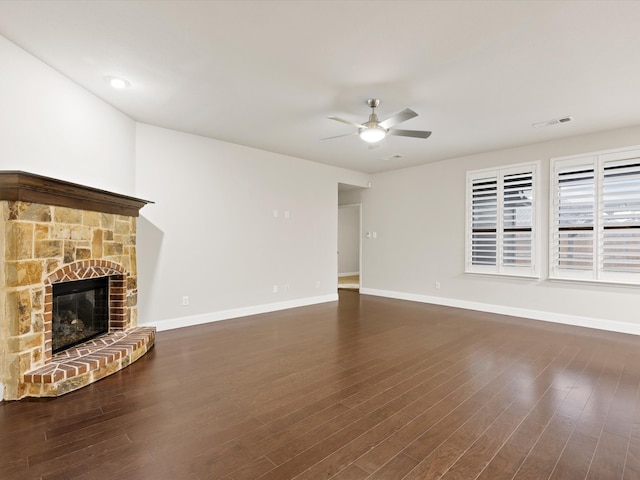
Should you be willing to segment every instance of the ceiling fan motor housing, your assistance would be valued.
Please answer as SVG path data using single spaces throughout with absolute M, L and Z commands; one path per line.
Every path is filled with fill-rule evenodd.
M 383 129 L 383 127 L 379 126 L 379 121 L 377 116 L 375 113 L 371 113 L 369 117 L 369 120 L 365 123 L 362 125 L 366 128 L 375 128 L 379 127 L 379 128 Z

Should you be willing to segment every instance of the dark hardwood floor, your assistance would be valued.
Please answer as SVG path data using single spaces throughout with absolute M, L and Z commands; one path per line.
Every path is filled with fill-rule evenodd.
M 640 479 L 640 338 L 437 306 L 360 295 L 342 290 L 338 302 L 158 333 L 155 349 L 130 367 L 81 390 L 56 399 L 25 400 L 0 404 L 0 479 L 280 479 L 484 479 Z

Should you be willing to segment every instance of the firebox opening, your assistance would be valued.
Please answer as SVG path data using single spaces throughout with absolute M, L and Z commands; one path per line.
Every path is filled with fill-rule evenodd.
M 53 301 L 52 336 L 52 353 L 56 353 L 108 332 L 109 326 L 109 277 L 99 277 L 95 278 L 58 283 L 52 285 Z

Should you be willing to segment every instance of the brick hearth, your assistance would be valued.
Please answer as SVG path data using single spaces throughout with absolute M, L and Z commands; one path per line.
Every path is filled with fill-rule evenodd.
M 27 393 L 31 396 L 58 396 L 94 382 L 127 366 L 145 354 L 154 343 L 155 335 L 155 328 L 145 327 L 138 327 L 126 331 L 112 332 L 58 353 L 54 355 L 49 363 L 44 366 L 30 371 L 24 375 Z

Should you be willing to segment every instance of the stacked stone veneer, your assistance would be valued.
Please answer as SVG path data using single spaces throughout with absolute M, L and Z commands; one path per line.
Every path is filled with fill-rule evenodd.
M 0 274 L 0 309 L 3 319 L 0 323 L 0 376 L 5 388 L 4 399 L 18 399 L 28 395 L 41 396 L 56 395 L 95 380 L 90 375 L 61 389 L 32 384 L 33 380 L 42 376 L 27 375 L 51 364 L 55 359 L 51 353 L 52 325 L 52 284 L 62 281 L 107 276 L 110 280 L 110 332 L 130 330 L 137 325 L 136 238 L 136 217 L 18 201 L 1 201 L 0 243 L 3 265 Z

